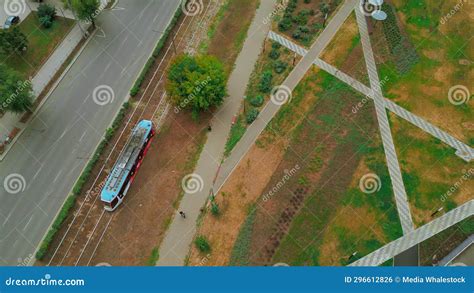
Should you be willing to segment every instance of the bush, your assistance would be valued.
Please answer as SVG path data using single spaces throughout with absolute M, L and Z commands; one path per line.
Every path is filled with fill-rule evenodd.
M 265 98 L 261 95 L 258 95 L 254 97 L 249 100 L 250 104 L 255 107 L 259 107 L 263 105 L 264 99 Z
M 283 32 L 288 31 L 292 26 L 292 24 L 291 17 L 283 17 L 281 21 L 279 22 L 278 26 L 280 31 Z
M 38 8 L 37 14 L 39 18 L 45 17 L 46 16 L 51 18 L 52 21 L 56 16 L 56 8 L 52 5 L 43 3 L 39 5 Z
M 263 93 L 268 93 L 271 91 L 272 85 L 272 80 L 273 76 L 271 71 L 267 70 L 263 72 L 262 77 L 259 84 L 259 91 Z
M 39 21 L 42 27 L 47 29 L 51 27 L 53 23 L 51 18 L 48 16 L 44 16 L 40 18 L 39 17 Z
M 247 112 L 246 119 L 247 124 L 251 124 L 258 116 L 259 112 L 256 108 L 253 108 Z
M 274 49 L 272 49 L 269 54 L 269 57 L 274 60 L 278 59 L 280 56 L 280 52 L 278 50 Z
M 211 211 L 212 215 L 217 216 L 220 214 L 220 210 L 218 204 L 214 202 L 211 205 Z
M 281 48 L 281 44 L 280 44 L 277 42 L 272 42 L 272 49 L 277 50 Z
M 211 248 L 207 240 L 204 236 L 200 235 L 195 240 L 195 244 L 197 248 L 200 252 L 207 253 L 211 251 Z
M 44 28 L 49 28 L 51 27 L 56 16 L 56 8 L 52 5 L 43 3 L 38 6 L 38 8 L 37 15 L 41 24 Z
M 279 59 L 276 63 L 275 61 L 274 68 L 275 72 L 277 72 L 279 74 L 285 71 L 288 65 L 284 62 L 280 60 Z

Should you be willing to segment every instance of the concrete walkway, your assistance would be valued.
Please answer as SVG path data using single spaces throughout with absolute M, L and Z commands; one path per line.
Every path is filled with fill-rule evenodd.
M 270 27 L 264 20 L 271 14 L 276 4 L 276 0 L 262 0 L 250 27 L 246 41 L 236 61 L 234 69 L 228 81 L 228 90 L 229 96 L 226 100 L 226 104 L 216 113 L 212 121 L 212 131 L 208 134 L 208 138 L 197 164 L 193 177 L 199 185 L 198 192 L 192 193 L 186 193 L 180 203 L 179 210 L 185 211 L 186 219 L 181 218 L 178 214 L 174 217 L 160 248 L 160 258 L 157 265 L 162 266 L 179 266 L 183 265 L 190 248 L 196 229 L 197 219 L 210 194 L 214 179 L 223 156 L 225 146 L 232 123 L 233 118 L 237 113 L 241 105 L 249 79 L 262 48 L 266 36 Z
M 386 108 L 401 118 L 409 122 L 415 126 L 430 134 L 456 150 L 456 155 L 468 162 L 474 159 L 474 149 L 451 135 L 445 131 L 441 129 L 409 111 L 387 98 L 384 99 Z M 314 61 L 314 65 L 322 69 L 350 86 L 359 92 L 366 96 L 373 99 L 374 93 L 371 89 L 359 81 L 341 71 L 335 67 L 318 58 Z M 301 56 L 307 55 L 307 50 L 282 36 L 270 30 L 269 34 L 269 38 L 277 42 Z
M 350 264 L 350 266 L 377 266 L 412 247 L 428 239 L 446 229 L 473 215 L 474 215 L 474 200 L 472 200 L 452 210 L 438 218 L 407 234 L 389 243 L 373 252 Z
M 359 0 L 347 0 L 340 8 L 328 24 L 324 31 L 318 37 L 311 48 L 295 67 L 283 83 L 282 86 L 286 87 L 293 91 L 313 64 L 313 62 L 321 53 L 329 43 L 356 6 Z M 260 113 L 258 117 L 249 127 L 241 139 L 237 144 L 230 155 L 223 164 L 216 181 L 216 192 L 220 189 L 244 156 L 270 121 L 277 113 L 281 106 L 271 102 L 269 102 Z
M 385 108 L 383 95 L 371 43 L 367 25 L 366 18 L 360 9 L 355 10 L 365 59 L 371 87 L 374 93 L 373 97 L 380 131 L 388 168 L 391 180 L 397 208 L 402 228 L 405 234 L 413 231 L 414 227 L 406 192 L 393 139 L 386 109 Z

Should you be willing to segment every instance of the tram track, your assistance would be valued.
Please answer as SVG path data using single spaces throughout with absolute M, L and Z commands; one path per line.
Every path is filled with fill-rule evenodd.
M 106 169 L 112 165 L 123 150 L 126 141 L 133 126 L 142 119 L 152 120 L 155 124 L 158 132 L 171 106 L 167 101 L 164 89 L 160 91 L 165 74 L 165 70 L 170 64 L 173 45 L 178 50 L 183 51 L 189 49 L 189 40 L 184 49 L 180 50 L 190 28 L 194 28 L 190 41 L 195 45 L 199 44 L 200 37 L 197 37 L 210 8 L 216 10 L 220 5 L 220 1 L 209 1 L 201 18 L 185 16 L 173 36 L 173 43 L 168 44 L 167 49 L 153 73 L 139 100 L 135 103 L 133 110 L 99 171 L 80 206 L 76 212 L 66 231 L 57 245 L 47 265 L 90 265 L 99 246 L 115 216 L 123 210 L 118 210 L 113 213 L 107 213 L 103 208 L 99 199 L 100 195 L 100 182 L 105 182 L 108 173 Z M 79 249 L 80 239 L 87 239 L 86 243 Z M 183 34 L 176 45 L 176 37 L 181 33 Z M 208 20 L 212 19 L 212 13 Z M 212 3 L 215 7 L 210 7 Z M 93 219 L 97 219 L 94 224 Z M 186 26 L 185 30 L 181 31 Z

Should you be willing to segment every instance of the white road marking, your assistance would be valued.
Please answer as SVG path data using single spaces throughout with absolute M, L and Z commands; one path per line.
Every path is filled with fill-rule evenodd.
M 81 136 L 79 140 L 79 142 L 82 142 L 83 138 L 86 136 L 87 132 L 87 130 L 85 131 L 84 132 Z
M 58 179 L 60 176 L 62 172 L 62 168 L 57 174 L 53 181 L 54 184 Z
M 23 231 L 25 231 L 29 225 L 34 216 L 34 214 L 32 214 L 25 226 L 24 225 Z

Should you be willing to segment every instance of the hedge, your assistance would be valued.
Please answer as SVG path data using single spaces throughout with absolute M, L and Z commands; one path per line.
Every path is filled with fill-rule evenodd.
M 152 67 L 162 48 L 163 48 L 171 30 L 177 22 L 182 13 L 182 9 L 178 9 L 175 14 L 169 25 L 165 30 L 163 35 L 158 42 L 152 54 L 146 63 L 140 74 L 130 91 L 130 94 L 132 97 L 137 95 L 144 81 L 146 76 Z
M 39 248 L 35 256 L 38 260 L 42 260 L 46 254 L 50 245 L 54 238 L 54 237 L 61 227 L 62 224 L 69 214 L 69 212 L 74 205 L 77 197 L 81 192 L 91 173 L 98 161 L 103 151 L 115 132 L 121 124 L 126 114 L 126 111 L 129 107 L 129 103 L 126 101 L 115 118 L 110 128 L 106 129 L 103 140 L 100 143 L 95 151 L 93 156 L 84 169 L 74 186 L 71 193 L 66 200 L 54 222 L 41 243 Z

